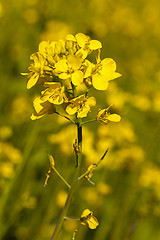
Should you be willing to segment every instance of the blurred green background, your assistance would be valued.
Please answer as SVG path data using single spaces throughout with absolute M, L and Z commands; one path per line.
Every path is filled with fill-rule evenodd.
M 71 239 L 75 228 L 79 228 L 75 239 L 110 240 L 160 240 L 160 150 L 159 146 L 160 138 L 160 10 L 160 2 L 156 0 L 116 0 L 67 0 L 0 0 L 0 73 L 1 83 L 0 104 L 1 110 L 0 127 L 0 235 L 2 240 L 49 240 L 67 195 L 68 190 L 57 176 L 53 172 L 46 188 L 44 184 L 49 165 L 47 153 L 53 154 L 57 168 L 70 183 L 75 165 L 72 146 L 76 135 L 76 128 L 69 123 L 55 116 L 47 116 L 37 121 L 31 121 L 29 117 L 33 111 L 32 100 L 41 91 L 36 89 L 26 90 L 26 78 L 21 76 L 20 72 L 26 72 L 30 63 L 29 56 L 37 51 L 39 42 L 43 40 L 55 40 L 64 39 L 68 33 L 76 34 L 82 32 L 103 43 L 102 58 L 109 57 L 113 58 L 117 64 L 117 69 L 123 76 L 111 83 L 107 91 L 95 93 L 99 109 L 114 103 L 114 111 L 121 115 L 122 119 L 120 123 L 103 126 L 97 123 L 92 123 L 85 127 L 83 133 L 83 170 L 100 158 L 109 146 L 109 152 L 106 158 L 95 172 L 91 180 L 95 183 L 94 187 L 86 180 L 82 181 L 80 189 L 67 215 L 78 218 L 86 207 L 92 210 L 100 223 L 99 227 L 95 230 L 91 230 L 76 221 L 66 219 L 59 238 L 66 240 Z M 92 110 L 89 117 L 94 117 L 96 113 Z

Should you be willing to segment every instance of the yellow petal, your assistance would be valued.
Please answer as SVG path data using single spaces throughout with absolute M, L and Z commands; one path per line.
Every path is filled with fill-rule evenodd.
M 85 103 L 91 107 L 96 105 L 96 98 L 95 97 L 91 97 L 87 99 L 87 103 Z
M 70 104 L 66 107 L 66 112 L 70 115 L 72 115 L 76 113 L 77 111 L 77 107 L 74 106 Z
M 79 33 L 75 35 L 78 45 L 82 48 L 84 48 L 85 44 L 89 41 L 89 37 L 82 33 Z
M 23 76 L 25 76 L 29 74 L 30 73 L 19 73 Z
M 54 52 L 56 43 L 55 41 L 51 41 L 50 44 L 50 50 L 51 48 L 53 55 L 55 52 L 55 50 Z
M 66 72 L 68 70 L 67 61 L 66 59 L 61 59 L 63 60 L 58 61 L 55 65 L 56 70 L 60 72 Z
M 74 70 L 78 70 L 81 66 L 83 59 L 78 56 L 69 55 L 67 59 L 68 66 Z
M 32 120 L 36 120 L 41 118 L 45 115 L 40 115 L 32 114 L 30 118 Z
M 108 119 L 109 121 L 118 122 L 121 120 L 121 116 L 120 116 L 117 114 L 110 114 L 108 117 Z
M 120 73 L 116 72 L 115 71 L 112 75 L 112 77 L 109 77 L 111 78 L 107 80 L 109 81 L 115 79 L 122 76 Z
M 96 50 L 102 48 L 102 45 L 100 41 L 96 40 L 91 40 L 89 43 L 89 48 L 92 50 Z
M 37 82 L 39 78 L 39 74 L 35 73 L 34 73 L 28 81 L 27 84 L 27 89 L 29 89 L 33 87 Z
M 40 41 L 39 48 L 39 52 L 43 54 L 46 53 L 46 48 L 49 48 L 49 41 L 42 41 L 41 43 Z
M 83 72 L 79 70 L 75 71 L 72 75 L 71 79 L 73 84 L 76 86 L 80 85 L 83 81 Z
M 92 71 L 95 66 L 95 65 L 87 60 L 85 61 L 86 65 L 86 68 L 87 66 L 84 77 L 86 78 L 91 76 Z
M 94 88 L 98 90 L 106 90 L 108 88 L 108 84 L 109 86 L 107 79 L 106 81 L 106 77 L 102 75 L 97 73 L 98 74 L 94 74 L 92 78 L 92 83 Z
M 41 104 L 44 102 L 39 98 L 41 97 L 36 97 L 38 98 L 34 99 L 33 104 L 36 112 L 39 113 L 43 108 L 43 106 Z
M 86 217 L 84 218 L 89 217 L 87 216 L 94 213 L 88 209 L 85 209 L 82 214 L 81 217 L 81 218 Z
M 99 224 L 99 223 L 96 217 L 92 215 L 88 221 L 87 219 L 87 222 L 89 226 L 90 229 L 96 229 L 96 228 Z
M 76 39 L 72 34 L 68 34 L 66 38 L 66 40 L 70 41 L 74 41 L 75 43 Z
M 94 64 L 87 60 L 85 60 L 85 66 L 86 66 L 84 78 L 86 78 L 90 76 L 91 76 L 92 71 L 95 66 Z
M 76 52 L 76 56 L 78 56 L 83 59 L 85 59 L 87 57 L 88 53 L 88 51 L 81 48 L 82 49 L 80 49 Z
M 111 58 L 106 58 L 102 60 L 101 63 L 103 68 L 106 69 L 104 68 L 109 69 L 111 70 L 109 71 L 114 71 L 112 72 L 116 71 L 116 62 Z
M 87 104 L 85 107 L 84 105 L 82 109 L 80 109 L 82 110 L 78 112 L 77 116 L 78 118 L 82 118 L 86 117 L 89 111 L 90 111 L 90 108 Z
M 61 79 L 67 79 L 71 77 L 72 76 L 68 73 L 61 73 L 61 75 L 60 73 L 58 77 Z

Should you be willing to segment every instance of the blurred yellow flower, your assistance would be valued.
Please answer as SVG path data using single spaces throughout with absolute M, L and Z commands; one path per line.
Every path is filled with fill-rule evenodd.
M 96 229 L 96 228 L 99 224 L 99 223 L 96 217 L 94 215 L 93 217 L 93 212 L 88 209 L 85 209 L 82 214 L 80 220 L 82 225 L 86 225 L 87 222 L 90 229 Z
M 32 119 L 30 120 L 35 120 L 40 118 L 44 116 L 46 114 L 51 114 L 55 112 L 56 110 L 56 109 L 53 103 L 50 103 L 47 99 L 47 101 L 40 100 L 42 99 L 39 97 L 37 97 L 33 102 L 34 107 L 36 112 L 32 114 L 30 118 Z
M 109 107 L 106 109 L 99 110 L 96 118 L 98 122 L 100 122 L 102 124 L 107 124 L 108 121 L 118 122 L 122 119 L 121 118 L 118 114 L 110 114 L 108 111 L 108 109 L 111 107 Z
M 0 139 L 5 140 L 6 140 L 6 139 L 11 137 L 13 133 L 12 127 L 11 126 L 3 125 L 5 126 L 1 126 L 0 129 Z
M 8 178 L 8 179 L 13 177 L 14 175 L 14 167 L 12 163 L 9 162 L 3 163 L 4 162 L 0 163 L 0 174 L 1 178 Z
M 61 189 L 58 193 L 57 197 L 56 198 L 56 202 L 57 206 L 62 207 L 64 206 L 67 196 L 68 195 L 66 191 L 62 190 Z
M 90 97 L 90 98 L 85 97 L 85 95 L 82 95 L 78 96 L 78 97 L 71 100 L 70 99 L 70 104 L 66 107 L 66 111 L 69 115 L 73 115 L 73 114 L 77 113 L 77 117 L 80 118 L 86 117 L 88 113 L 89 112 L 91 107 L 96 105 L 96 99 L 94 97 Z
M 99 194 L 104 195 L 110 194 L 112 190 L 111 186 L 103 182 L 99 182 L 96 187 L 97 187 L 97 190 Z

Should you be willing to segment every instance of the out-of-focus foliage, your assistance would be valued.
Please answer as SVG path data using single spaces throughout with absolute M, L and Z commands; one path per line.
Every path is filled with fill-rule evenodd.
M 70 183 L 75 161 L 72 147 L 77 131 L 66 121 L 56 116 L 48 116 L 36 122 L 32 122 L 29 118 L 32 112 L 32 100 L 37 94 L 36 90 L 26 91 L 26 79 L 19 74 L 26 71 L 31 53 L 36 52 L 39 42 L 43 40 L 57 40 L 65 38 L 68 33 L 76 34 L 82 32 L 102 42 L 103 46 L 102 58 L 111 57 L 117 62 L 118 72 L 122 73 L 122 77 L 111 83 L 107 91 L 96 93 L 98 108 L 104 108 L 114 103 L 114 110 L 122 116 L 121 122 L 117 124 L 109 123 L 104 126 L 97 123 L 91 123 L 84 128 L 83 137 L 83 150 L 85 166 L 84 172 L 89 165 L 96 162 L 109 147 L 109 152 L 91 179 L 95 183 L 94 187 L 84 178 L 79 193 L 68 215 L 72 217 L 79 217 L 85 208 L 91 209 L 97 217 L 100 224 L 96 230 L 91 231 L 75 220 L 66 220 L 59 239 L 70 240 L 76 227 L 78 229 L 76 239 L 122 240 L 127 239 L 160 240 L 160 150 L 159 146 L 160 136 L 160 29 L 160 1 L 138 0 L 134 1 L 120 0 L 116 1 L 110 0 L 67 0 L 41 0 L 0 0 L 0 7 L 0 72 L 1 76 L 0 99 L 1 114 L 0 123 L 0 193 L 1 197 L 0 218 L 1 238 L 5 240 L 36 239 L 46 240 L 50 238 L 60 212 L 67 196 L 67 189 L 53 172 L 47 185 L 44 189 L 45 176 L 48 170 L 49 164 L 47 152 L 53 154 L 57 168 Z M 96 113 L 92 112 L 89 117 L 95 117 Z

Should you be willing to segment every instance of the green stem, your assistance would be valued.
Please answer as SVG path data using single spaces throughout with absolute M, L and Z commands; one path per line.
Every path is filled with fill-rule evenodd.
M 56 226 L 52 236 L 51 239 L 52 240 L 57 240 L 57 237 L 60 230 L 63 224 L 65 217 L 66 216 L 70 205 L 76 189 L 77 189 L 78 179 L 79 174 L 80 170 L 81 162 L 81 152 L 76 156 L 78 163 L 78 165 L 76 166 L 74 175 L 71 187 L 70 186 L 70 191 L 68 195 L 67 199 L 61 213 Z M 77 123 L 78 140 L 78 144 L 81 150 L 82 148 L 82 126 L 80 124 L 80 120 L 78 124 Z
M 82 125 L 96 121 L 98 121 L 96 119 L 92 119 L 81 123 L 81 125 Z
M 51 238 L 51 240 L 57 240 L 57 239 L 59 232 L 60 231 L 67 213 L 70 206 L 75 192 L 77 188 L 78 182 L 78 178 L 80 171 L 81 162 L 82 152 L 82 132 L 81 119 L 77 118 L 77 115 L 76 117 L 77 132 L 78 142 L 78 148 L 80 149 L 80 153 L 76 154 L 76 162 L 79 164 L 76 164 L 75 170 L 72 183 L 70 189 L 67 199 L 61 213 L 55 228 L 53 234 Z M 74 97 L 78 96 L 77 95 L 76 89 L 73 84 L 72 86 L 73 92 Z
M 90 171 L 91 170 L 88 170 L 82 174 L 78 179 L 79 180 L 85 177 Z
M 52 168 L 61 179 L 70 189 L 71 187 L 68 183 L 57 170 L 53 165 Z
M 64 118 L 65 118 L 71 122 L 75 124 L 75 121 L 64 115 L 59 113 L 60 112 L 53 112 L 60 116 Z
M 93 168 L 92 169 L 94 168 L 95 169 L 98 167 L 101 162 L 105 157 L 109 149 L 110 148 L 108 148 L 100 159 L 97 163 L 93 164 Z M 90 173 L 91 169 L 89 170 L 88 170 L 85 172 L 79 177 L 78 176 L 78 180 L 82 179 L 84 177 L 89 173 Z

